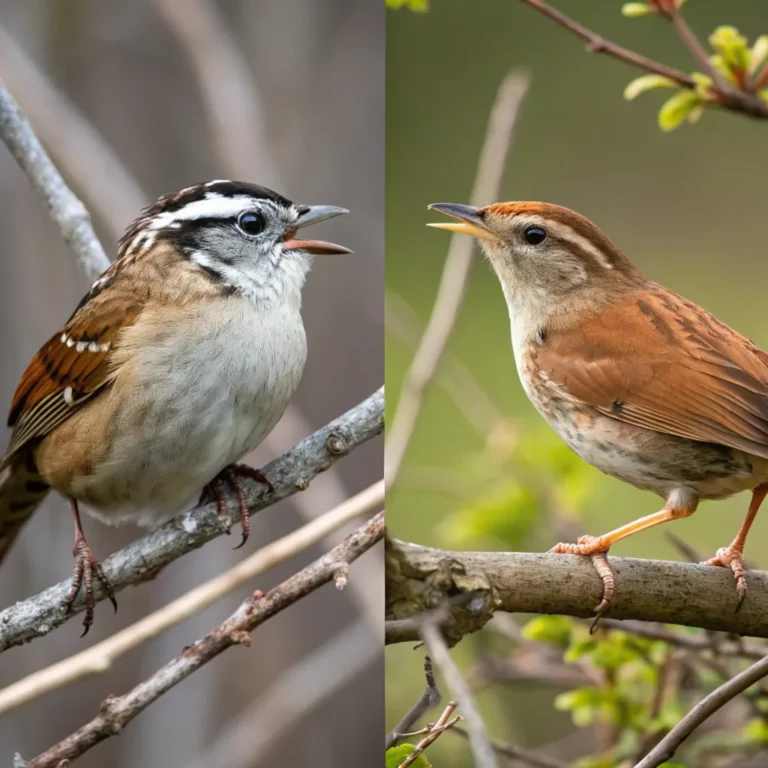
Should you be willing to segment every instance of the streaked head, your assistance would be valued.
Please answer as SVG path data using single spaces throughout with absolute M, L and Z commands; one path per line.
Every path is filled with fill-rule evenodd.
M 312 206 L 296 204 L 269 189 L 245 182 L 218 180 L 193 186 L 165 195 L 142 212 L 120 241 L 119 258 L 129 258 L 149 253 L 156 244 L 165 240 L 177 247 L 182 257 L 194 264 L 211 279 L 255 300 L 280 299 L 287 292 L 294 294 L 300 291 L 314 254 L 347 254 L 352 252 L 345 247 L 324 241 L 300 239 L 295 236 L 300 228 L 349 212 L 336 206 Z
M 561 206 L 540 202 L 508 202 L 493 204 L 482 208 L 452 203 L 437 203 L 428 207 L 451 217 L 455 221 L 428 225 L 433 227 L 469 234 L 479 239 L 501 282 L 509 301 L 511 297 L 517 300 L 532 299 L 555 301 L 580 290 L 603 286 L 617 288 L 634 285 L 643 278 L 642 274 L 597 226 L 576 212 Z

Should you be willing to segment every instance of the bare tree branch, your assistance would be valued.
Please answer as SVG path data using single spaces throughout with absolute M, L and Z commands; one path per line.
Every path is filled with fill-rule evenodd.
M 463 718 L 457 715 L 452 719 L 450 719 L 453 712 L 457 706 L 457 702 L 450 701 L 436 722 L 432 725 L 425 728 L 426 735 L 418 742 L 412 752 L 399 764 L 398 768 L 407 768 L 412 765 L 425 750 L 443 733 L 453 727 Z
M 697 86 L 692 77 L 678 70 L 646 57 L 606 39 L 595 32 L 582 25 L 542 0 L 520 0 L 524 3 L 548 17 L 587 43 L 589 52 L 606 54 L 637 68 L 668 78 L 682 87 L 692 90 Z M 728 88 L 723 89 L 716 86 L 713 89 L 715 96 L 715 104 L 725 108 L 751 116 L 764 119 L 768 118 L 768 103 L 753 94 L 743 90 Z
M 149 705 L 184 679 L 230 647 L 237 645 L 250 645 L 250 635 L 259 625 L 332 579 L 335 567 L 340 562 L 351 563 L 373 546 L 384 536 L 384 512 L 379 512 L 331 551 L 265 594 L 258 592 L 246 599 L 230 617 L 205 636 L 183 650 L 181 654 L 123 696 L 110 696 L 102 702 L 99 713 L 94 719 L 60 742 L 27 763 L 27 768 L 58 768 L 62 761 L 75 759 L 100 742 L 118 733 Z
M 385 449 L 385 481 L 388 488 L 393 487 L 416 425 L 425 393 L 437 369 L 458 315 L 465 293 L 473 257 L 474 239 L 461 235 L 453 235 L 430 318 L 405 378 L 397 408 L 387 433 Z M 501 185 L 519 109 L 528 87 L 528 77 L 514 71 L 502 81 L 490 115 L 484 143 L 471 196 L 472 204 L 487 205 L 496 198 Z
M 426 617 L 420 628 L 420 635 L 428 651 L 430 657 L 440 670 L 455 699 L 465 720 L 474 761 L 475 768 L 496 768 L 497 762 L 483 720 L 466 683 L 450 654 L 439 624 L 433 617 Z
M 428 654 L 424 659 L 424 673 L 426 684 L 425 690 L 414 705 L 387 736 L 385 740 L 385 749 L 388 749 L 396 744 L 399 739 L 430 709 L 440 703 L 441 695 L 435 682 L 432 663 Z
M 596 599 L 602 592 L 602 583 L 587 558 L 554 554 L 445 551 L 387 539 L 387 643 L 419 641 L 418 622 L 412 618 L 420 612 L 449 606 L 442 630 L 449 643 L 454 644 L 467 634 L 481 629 L 497 611 L 570 615 L 585 618 L 592 617 Z M 768 572 L 748 571 L 749 594 L 742 608 L 736 613 L 737 597 L 731 574 L 723 569 L 685 563 L 610 557 L 617 579 L 615 597 L 608 613 L 611 618 L 684 625 L 735 634 L 768 638 L 768 616 L 763 608 L 768 600 Z
M 569 764 L 562 761 L 534 751 L 498 741 L 492 740 L 491 745 L 495 752 L 500 755 L 507 757 L 534 768 L 573 768 Z M 466 739 L 470 738 L 468 732 L 461 727 L 451 728 L 452 732 Z
M 634 768 L 656 768 L 673 757 L 678 747 L 700 726 L 710 717 L 737 696 L 768 675 L 768 656 L 748 668 L 725 682 L 692 708 L 689 712 Z
M 654 640 L 659 640 L 676 647 L 695 652 L 711 651 L 719 657 L 759 660 L 768 655 L 768 645 L 764 643 L 733 642 L 735 641 L 715 642 L 712 637 L 696 634 L 682 633 L 649 623 L 639 621 L 604 619 L 600 623 L 600 629 L 611 629 L 625 632 L 636 636 Z
M 29 123 L 3 82 L 0 79 L 0 137 L 45 203 L 50 215 L 61 231 L 66 242 L 75 255 L 83 271 L 93 280 L 109 266 L 109 261 L 91 226 L 89 214 L 81 202 L 68 187 L 37 139 Z
M 384 489 L 382 480 L 301 528 L 266 546 L 233 567 L 109 638 L 81 652 L 32 674 L 0 691 L 0 715 L 21 705 L 88 675 L 104 673 L 111 668 L 117 658 L 204 609 L 257 575 L 317 543 L 330 533 L 372 508 L 384 504 Z
M 0 27 L 0 69 L 10 90 L 17 94 L 23 111 L 34 125 L 36 134 L 47 147 L 66 176 L 82 196 L 87 206 L 108 229 L 110 236 L 117 242 L 128 224 L 149 201 L 148 196 L 105 138 L 76 106 L 50 79 L 47 75 L 4 28 Z
M 711 64 L 707 52 L 698 38 L 688 25 L 679 8 L 673 8 L 669 13 L 668 17 L 672 23 L 681 41 L 688 49 L 700 68 L 700 71 L 710 76 L 717 88 L 721 91 L 726 91 L 730 90 L 729 84 L 718 69 Z
M 252 514 L 308 487 L 312 479 L 367 440 L 383 431 L 384 391 L 382 387 L 357 406 L 306 438 L 282 456 L 267 465 L 265 470 L 275 486 L 274 492 L 266 493 L 263 487 L 252 481 L 245 481 L 247 505 Z M 161 569 L 183 555 L 226 532 L 217 513 L 215 502 L 188 511 L 110 556 L 103 564 L 105 572 L 115 591 L 154 577 Z M 70 583 L 67 579 L 33 597 L 0 611 L 0 652 L 48 633 L 61 625 L 85 607 L 81 596 L 75 603 L 70 614 L 62 609 Z M 240 516 L 234 493 L 229 492 L 229 524 L 234 524 Z M 103 600 L 105 596 L 100 586 L 94 590 L 97 601 Z

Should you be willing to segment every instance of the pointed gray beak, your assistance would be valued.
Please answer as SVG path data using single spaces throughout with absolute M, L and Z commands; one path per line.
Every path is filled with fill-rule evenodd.
M 287 249 L 301 250 L 314 254 L 350 254 L 354 252 L 343 246 L 321 240 L 306 240 L 292 238 L 296 230 L 288 233 L 288 238 L 283 245 Z M 347 209 L 335 206 L 317 205 L 313 206 L 299 206 L 300 214 L 296 227 L 298 229 L 349 213 Z
M 428 210 L 436 210 L 456 220 L 455 222 L 433 223 L 428 223 L 427 226 L 471 235 L 479 238 L 496 239 L 488 230 L 482 216 L 482 209 L 469 205 L 450 203 L 436 203 L 428 206 Z

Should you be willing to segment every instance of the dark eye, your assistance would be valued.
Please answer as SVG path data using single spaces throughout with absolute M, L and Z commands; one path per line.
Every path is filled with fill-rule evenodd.
M 250 211 L 239 214 L 237 221 L 237 226 L 244 234 L 252 236 L 260 234 L 265 229 L 266 223 L 265 218 L 259 213 Z
M 546 239 L 547 235 L 546 230 L 538 226 L 528 226 L 523 232 L 523 237 L 526 242 L 531 245 L 539 245 Z

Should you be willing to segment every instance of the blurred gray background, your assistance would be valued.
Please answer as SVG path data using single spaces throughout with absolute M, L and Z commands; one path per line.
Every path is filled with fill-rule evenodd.
M 297 202 L 343 205 L 353 213 L 324 226 L 323 236 L 353 248 L 354 257 L 319 257 L 304 295 L 310 354 L 294 414 L 251 459 L 263 462 L 366 397 L 383 380 L 384 8 L 383 0 L 211 0 L 28 0 L 0 0 L 0 72 L 73 188 L 89 207 L 109 255 L 114 255 L 117 236 L 142 206 L 164 192 L 213 178 L 238 178 L 272 186 Z M 257 630 L 251 648 L 228 651 L 149 708 L 120 735 L 98 746 L 77 762 L 83 766 L 300 766 L 373 765 L 381 759 L 383 676 L 378 618 L 382 612 L 380 549 L 353 565 L 351 585 L 342 595 L 328 585 Z M 0 402 L 6 409 L 22 371 L 39 346 L 64 322 L 88 286 L 36 194 L 4 148 L 0 148 Z M 219 572 L 382 476 L 381 442 L 377 439 L 339 464 L 337 477 L 325 476 L 295 501 L 286 501 L 256 515 L 247 548 L 232 552 L 236 537 L 220 538 L 167 568 L 154 582 L 120 593 L 118 615 L 100 603 L 92 632 L 81 641 L 79 619 L 28 646 L 11 649 L 0 657 L 0 686 L 98 642 Z M 7 766 L 16 750 L 29 759 L 92 718 L 105 695 L 124 693 L 230 614 L 250 589 L 269 589 L 326 550 L 326 546 L 297 556 L 199 615 L 120 659 L 111 671 L 46 696 L 0 719 L 0 763 Z M 0 572 L 0 606 L 23 599 L 70 575 L 72 528 L 66 502 L 53 495 L 28 525 Z M 88 518 L 85 523 L 89 543 L 101 559 L 142 533 L 137 528 L 110 529 Z M 310 664 L 296 679 L 289 672 L 302 659 Z

